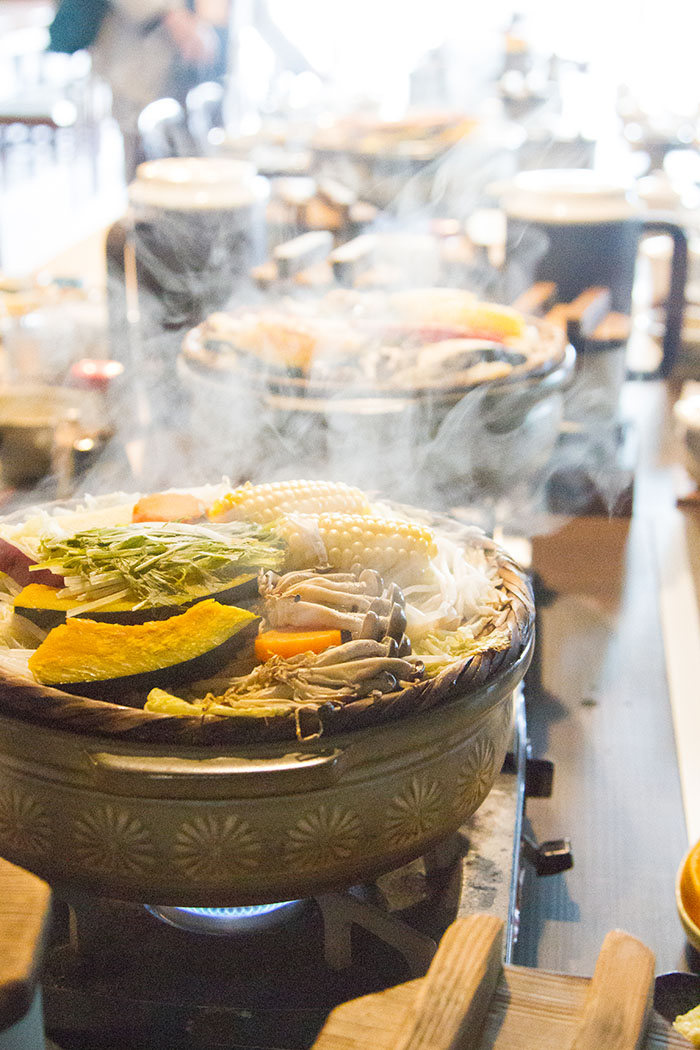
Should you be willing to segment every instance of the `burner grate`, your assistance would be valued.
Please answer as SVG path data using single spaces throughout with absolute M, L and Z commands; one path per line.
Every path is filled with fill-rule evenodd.
M 146 911 L 167 924 L 184 931 L 215 936 L 228 936 L 262 930 L 287 920 L 304 908 L 308 902 L 301 900 L 294 900 L 267 904 L 224 908 L 200 908 L 146 905 Z
M 65 917 L 47 952 L 43 984 L 47 1033 L 62 1050 L 117 1050 L 211 1050 L 239 1048 L 307 1050 L 333 1007 L 349 999 L 383 989 L 425 973 L 442 933 L 456 917 L 475 911 L 488 911 L 506 920 L 508 962 L 517 925 L 520 839 L 524 789 L 525 728 L 523 695 L 517 691 L 514 763 L 503 769 L 485 802 L 457 833 L 429 854 L 371 883 L 308 900 L 240 908 L 148 907 L 87 898 L 58 904 Z M 235 925 L 236 936 L 223 936 L 228 923 Z

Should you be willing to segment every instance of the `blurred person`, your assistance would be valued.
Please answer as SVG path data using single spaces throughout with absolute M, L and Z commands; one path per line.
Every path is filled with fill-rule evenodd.
M 138 116 L 146 105 L 162 97 L 174 97 L 182 103 L 188 90 L 198 82 L 222 75 L 225 70 L 225 30 L 189 7 L 185 0 L 111 0 L 91 50 L 94 70 L 109 84 L 112 92 L 112 111 L 123 136 L 126 180 L 130 181 L 141 158 L 137 126 Z

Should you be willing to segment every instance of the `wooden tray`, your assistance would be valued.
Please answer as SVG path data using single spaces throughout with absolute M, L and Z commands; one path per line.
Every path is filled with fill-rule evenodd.
M 457 920 L 446 933 L 426 977 L 342 1004 L 331 1013 L 312 1050 L 531 1050 L 659 1050 L 666 1047 L 687 1050 L 691 1044 L 652 1009 L 654 954 L 636 939 L 621 931 L 611 931 L 604 941 L 593 978 L 578 977 L 501 964 L 502 922 L 492 916 L 476 915 Z
M 39 976 L 45 940 L 49 926 L 51 892 L 47 884 L 32 874 L 0 858 L 0 1032 L 20 1021 L 25 1016 L 33 1001 Z M 0 1034 L 1 1046 L 10 1045 L 4 1043 Z

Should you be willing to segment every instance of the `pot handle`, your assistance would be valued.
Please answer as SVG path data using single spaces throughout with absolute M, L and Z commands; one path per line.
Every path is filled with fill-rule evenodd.
M 685 301 L 685 289 L 687 273 L 687 236 L 680 226 L 672 222 L 660 220 L 644 220 L 642 232 L 644 236 L 658 233 L 670 236 L 673 242 L 669 293 L 665 308 L 666 313 L 663 340 L 663 357 L 657 374 L 661 377 L 669 376 L 674 366 L 680 347 L 682 332 Z
M 294 752 L 272 757 L 217 756 L 203 759 L 174 756 L 147 756 L 99 752 L 87 754 L 97 788 L 118 794 L 154 798 L 207 799 L 250 798 L 299 793 L 329 787 L 337 783 L 344 768 L 347 750 L 328 747 L 312 751 Z

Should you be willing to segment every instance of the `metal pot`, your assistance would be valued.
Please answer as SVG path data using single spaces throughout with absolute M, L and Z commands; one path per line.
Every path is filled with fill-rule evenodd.
M 6 716 L 0 717 L 0 853 L 66 891 L 88 892 L 117 899 L 187 906 L 235 906 L 301 897 L 358 882 L 407 862 L 452 833 L 484 801 L 502 764 L 511 733 L 514 690 L 528 668 L 532 638 L 521 653 L 479 689 L 423 713 L 311 743 L 220 747 L 133 743 L 43 726 Z

